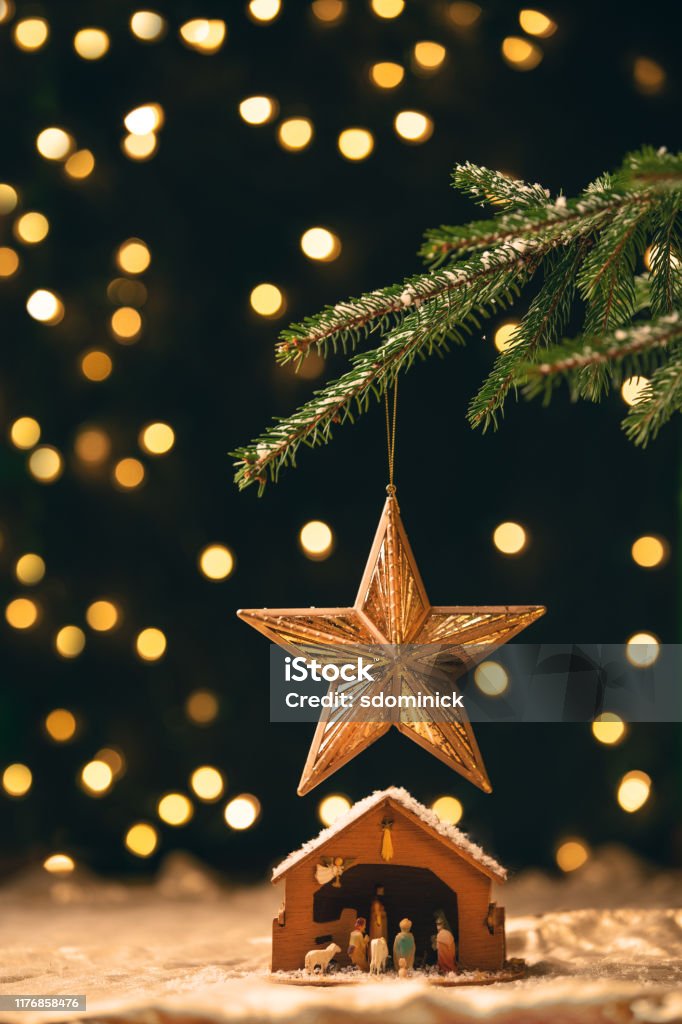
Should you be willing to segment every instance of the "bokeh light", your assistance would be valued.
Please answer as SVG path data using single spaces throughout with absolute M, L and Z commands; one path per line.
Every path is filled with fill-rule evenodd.
M 28 470 L 36 481 L 43 484 L 51 484 L 55 482 L 61 477 L 64 466 L 63 459 L 60 452 L 54 446 L 43 445 L 34 449 L 28 460 Z
M 61 322 L 64 316 L 64 307 L 62 301 L 56 293 L 46 289 L 37 289 L 29 295 L 26 304 L 27 311 L 33 319 L 47 326 L 53 326 Z
M 180 27 L 180 37 L 185 45 L 198 52 L 209 55 L 217 52 L 222 46 L 225 40 L 227 31 L 225 21 L 218 19 L 208 19 L 201 18 L 189 20 Z
M 108 34 L 100 28 L 91 27 L 79 30 L 74 37 L 73 43 L 76 53 L 82 58 L 86 60 L 93 61 L 101 59 L 108 51 L 110 46 L 110 42 Z
M 20 20 L 15 24 L 12 35 L 16 46 L 27 53 L 38 50 L 47 42 L 49 35 L 49 27 L 45 18 L 31 17 Z
M 19 257 L 16 251 L 9 247 L 4 246 L 0 246 L 0 278 L 8 278 L 12 276 L 18 271 L 20 263 Z
M 164 118 L 163 108 L 157 103 L 147 103 L 132 109 L 124 118 L 124 126 L 130 134 L 143 137 L 155 132 L 162 126 Z
M 9 765 L 5 768 L 2 774 L 2 787 L 7 795 L 14 798 L 20 798 L 26 795 L 31 789 L 33 778 L 30 768 L 25 764 L 17 762 Z
M 138 238 L 131 238 L 120 245 L 116 253 L 116 262 L 119 268 L 126 273 L 133 274 L 140 274 L 147 270 L 151 262 L 151 254 L 149 248 L 145 242 Z
M 142 317 L 138 310 L 132 307 L 124 306 L 115 310 L 112 315 L 110 320 L 111 332 L 116 341 L 126 344 L 130 344 L 136 341 L 140 336 L 142 329 Z
M 115 781 L 125 773 L 125 760 L 122 753 L 118 748 L 110 747 L 105 747 L 98 751 L 95 759 L 108 765 Z
M 481 663 L 477 666 L 474 672 L 474 680 L 476 685 L 481 692 L 488 696 L 496 697 L 506 692 L 509 686 L 509 679 L 508 674 L 502 665 L 497 662 L 488 660 Z
M 596 717 L 592 723 L 592 733 L 596 740 L 604 745 L 611 746 L 617 745 L 625 738 L 626 732 L 626 726 L 622 719 L 616 714 L 612 712 L 603 712 Z
M 509 66 L 518 71 L 530 71 L 537 67 L 543 59 L 543 53 L 539 46 L 529 40 L 516 36 L 509 36 L 504 39 L 501 48 L 503 57 Z
M 13 229 L 15 237 L 26 244 L 37 244 L 44 240 L 48 235 L 50 227 L 48 219 L 45 215 L 37 211 L 29 211 L 20 216 L 14 224 Z
M 67 659 L 71 659 L 80 655 L 84 649 L 86 640 L 84 632 L 80 627 L 73 625 L 66 625 L 57 632 L 55 639 L 55 647 L 58 653 L 63 657 Z
M 346 4 L 345 0 L 313 0 L 311 7 L 311 11 L 314 17 L 324 26 L 332 26 L 339 23 L 346 13 Z
M 168 423 L 157 421 L 144 426 L 138 435 L 138 442 L 143 451 L 151 455 L 158 456 L 166 454 L 173 448 L 175 441 L 175 434 L 172 428 Z
M 70 856 L 61 852 L 52 854 L 45 859 L 43 863 L 43 867 L 48 873 L 65 875 L 70 874 L 75 870 L 75 860 Z
M 132 306 L 140 306 L 144 305 L 148 297 L 148 292 L 146 287 L 141 280 L 124 277 L 118 277 L 109 282 L 107 286 L 107 298 L 114 304 Z
M 419 143 L 427 141 L 433 133 L 433 122 L 429 116 L 421 112 L 413 110 L 405 110 L 399 112 L 395 117 L 394 122 L 395 132 L 404 140 L 413 143 Z
M 167 641 L 165 635 L 160 629 L 153 627 L 147 627 L 138 633 L 135 643 L 136 650 L 138 655 L 142 660 L 149 661 L 156 661 L 160 659 L 164 656 L 167 646 Z
M 24 416 L 16 419 L 12 424 L 10 428 L 10 439 L 13 445 L 19 449 L 26 450 L 34 447 L 40 439 L 41 433 L 41 428 L 39 422 L 32 417 Z
M 90 176 L 94 170 L 95 166 L 95 159 L 93 153 L 87 149 L 83 149 L 75 152 L 67 158 L 64 169 L 67 176 L 74 180 L 82 180 Z
M 93 382 L 101 382 L 107 379 L 111 375 L 113 368 L 113 363 L 111 357 L 105 352 L 96 349 L 92 349 L 84 353 L 80 359 L 80 368 L 82 373 L 85 378 Z
M 225 546 L 221 544 L 210 544 L 202 550 L 199 557 L 199 567 L 204 576 L 213 581 L 224 580 L 230 576 L 234 568 L 234 557 L 231 551 Z
M 144 465 L 137 458 L 127 457 L 118 461 L 114 467 L 113 472 L 113 480 L 117 487 L 124 490 L 132 490 L 141 486 L 144 482 L 146 473 Z
M 271 283 L 264 282 L 254 287 L 250 294 L 250 303 L 253 310 L 260 316 L 270 318 L 282 315 L 285 310 L 285 302 L 283 293 L 277 286 Z
M 299 542 L 304 554 L 311 560 L 325 560 L 333 551 L 334 540 L 333 530 L 324 522 L 319 520 L 313 520 L 306 523 L 301 529 L 299 535 Z
M 91 603 L 86 610 L 86 621 L 90 628 L 98 632 L 106 632 L 115 628 L 119 622 L 120 618 L 120 613 L 116 604 L 110 600 L 101 598 Z
M 660 641 L 653 633 L 641 631 L 634 634 L 626 641 L 626 657 L 633 666 L 639 668 L 646 668 L 652 666 L 658 659 L 660 652 Z
M 102 760 L 94 759 L 83 766 L 80 775 L 80 781 L 82 786 L 89 794 L 99 796 L 106 794 L 111 788 L 113 781 L 113 772 L 111 766 Z
M 188 719 L 197 725 L 207 725 L 213 722 L 217 718 L 219 711 L 219 702 L 217 697 L 212 691 L 204 689 L 198 689 L 189 694 L 185 703 L 185 712 Z
M 317 810 L 318 816 L 323 825 L 328 826 L 332 825 L 336 820 L 350 809 L 351 803 L 347 797 L 341 794 L 332 794 L 322 799 L 319 804 Z
M 124 137 L 121 144 L 123 152 L 129 159 L 140 162 L 143 162 L 152 158 L 156 152 L 158 147 L 158 137 L 156 133 L 152 132 L 145 135 L 141 135 L 129 134 Z
M 261 809 L 259 800 L 251 794 L 243 793 L 228 802 L 224 810 L 225 823 L 231 828 L 238 831 L 242 831 L 252 827 L 259 818 Z
M 281 0 L 249 0 L 247 10 L 249 15 L 254 22 L 266 23 L 271 22 L 277 18 L 281 8 Z
M 7 214 L 11 212 L 16 208 L 18 201 L 18 193 L 14 187 L 6 183 L 0 183 L 0 214 Z
M 81 461 L 90 465 L 100 465 L 108 459 L 111 452 L 111 441 L 109 436 L 103 429 L 96 427 L 83 427 L 78 432 L 74 441 L 74 450 L 77 456 Z
M 52 126 L 47 128 L 40 132 L 36 139 L 36 147 L 41 156 L 48 160 L 59 162 L 65 160 L 74 147 L 74 141 L 70 134 L 61 128 Z
M 166 20 L 158 12 L 149 10 L 141 10 L 134 12 L 130 19 L 129 26 L 132 34 L 138 39 L 144 42 L 155 42 L 161 39 L 165 33 L 167 28 Z
M 0 24 L 7 22 L 14 16 L 15 8 L 14 0 L 0 0 Z
M 43 578 L 46 571 L 46 567 L 44 559 L 40 555 L 33 553 L 27 553 L 19 557 L 15 565 L 15 575 L 18 581 L 26 585 L 34 585 L 40 582 Z
M 651 791 L 651 778 L 647 773 L 637 770 L 628 771 L 622 778 L 617 789 L 617 801 L 621 808 L 628 813 L 633 813 L 641 809 L 649 799 Z
M 469 0 L 458 0 L 449 4 L 447 12 L 449 18 L 456 28 L 466 30 L 473 28 L 480 19 L 482 12 L 481 6 Z
M 557 31 L 557 25 L 549 16 L 542 12 L 535 9 L 522 9 L 519 13 L 518 18 L 520 26 L 526 33 L 539 37 L 546 38 L 551 36 Z
M 510 345 L 515 332 L 519 325 L 517 321 L 509 321 L 498 326 L 495 331 L 494 336 L 494 344 L 496 349 L 501 352 L 505 351 Z
M 621 395 L 624 402 L 629 406 L 634 406 L 640 401 L 649 384 L 649 379 L 641 375 L 628 377 L 623 383 L 621 387 Z
M 493 542 L 496 548 L 502 553 L 510 556 L 519 554 L 527 547 L 528 541 L 527 531 L 518 523 L 511 521 L 507 521 L 498 525 L 493 532 Z
M 20 597 L 12 600 L 8 603 L 5 609 L 5 617 L 8 624 L 14 629 L 23 630 L 29 629 L 35 625 L 39 618 L 39 607 L 35 601 L 27 598 Z
M 665 70 L 657 61 L 645 56 L 640 56 L 635 59 L 633 66 L 633 78 L 636 89 L 644 95 L 656 95 L 664 90 L 667 78 Z
M 315 261 L 330 262 L 336 259 L 341 251 L 341 242 L 337 235 L 323 227 L 312 227 L 304 232 L 300 241 L 302 251 L 308 258 Z
M 583 840 L 576 838 L 570 838 L 565 840 L 557 847 L 555 855 L 556 862 L 561 871 L 568 873 L 576 870 L 583 866 L 589 859 L 589 849 L 587 845 Z
M 365 128 L 357 127 L 353 127 L 344 130 L 339 134 L 337 143 L 339 151 L 347 160 L 355 162 L 363 160 L 369 157 L 374 147 L 374 138 L 371 132 Z
M 631 549 L 632 558 L 637 565 L 644 568 L 655 568 L 660 567 L 667 561 L 669 550 L 667 542 L 662 538 L 652 535 L 643 535 L 635 540 Z
M 442 44 L 432 41 L 423 40 L 416 43 L 413 50 L 413 54 L 415 65 L 423 72 L 431 73 L 439 69 L 443 64 L 447 55 L 446 49 Z
M 383 61 L 373 64 L 370 68 L 370 78 L 374 85 L 383 89 L 392 89 L 400 85 L 404 78 L 405 72 L 403 66 L 395 62 Z
M 461 819 L 463 814 L 463 806 L 457 798 L 446 795 L 438 798 L 433 802 L 431 808 L 441 821 L 446 824 L 453 825 L 457 825 Z
M 138 857 L 142 858 L 146 858 L 152 855 L 158 846 L 158 832 L 153 826 L 145 822 L 138 822 L 131 826 L 126 833 L 125 838 L 125 845 L 129 852 Z
M 371 9 L 376 16 L 383 19 L 393 19 L 399 16 L 403 12 L 405 5 L 405 0 L 370 0 Z
M 299 118 L 289 118 L 281 122 L 278 128 L 277 134 L 280 145 L 285 149 L 291 151 L 298 151 L 307 147 L 313 138 L 313 126 L 311 121 L 307 118 L 297 117 Z
M 212 766 L 204 765 L 195 769 L 192 773 L 190 779 L 190 786 L 192 790 L 198 798 L 205 802 L 212 802 L 220 798 L 224 792 L 225 786 L 224 778 L 219 770 Z
M 61 743 L 66 743 L 72 740 L 76 734 L 77 730 L 77 721 L 75 716 L 70 710 L 63 708 L 56 708 L 47 715 L 44 722 L 45 729 L 48 735 L 54 742 Z
M 245 122 L 252 125 L 262 125 L 271 121 L 277 115 L 277 105 L 272 98 L 264 95 L 255 95 L 246 98 L 239 103 L 239 111 L 240 115 Z
M 190 800 L 183 794 L 175 792 L 171 792 L 163 796 L 159 801 L 157 805 L 157 812 L 160 819 L 165 823 L 175 827 L 179 827 L 188 823 L 192 819 L 194 809 Z

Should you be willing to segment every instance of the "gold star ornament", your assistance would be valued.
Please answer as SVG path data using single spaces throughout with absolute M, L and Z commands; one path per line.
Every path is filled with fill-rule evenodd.
M 432 606 L 429 602 L 399 512 L 394 488 L 390 488 L 354 606 L 350 607 L 239 610 L 238 616 L 285 650 L 297 655 L 315 649 L 357 648 L 403 650 L 411 652 L 396 672 L 395 664 L 369 682 L 364 679 L 345 685 L 345 692 L 357 696 L 361 691 L 370 697 L 390 687 L 392 692 L 414 691 L 420 671 L 415 665 L 420 644 L 424 651 L 438 649 L 459 677 L 545 613 L 544 606 Z M 303 796 L 394 727 L 484 791 L 490 792 L 492 788 L 468 717 L 462 707 L 440 708 L 431 716 L 428 710 L 396 709 L 388 720 L 372 721 L 358 720 L 357 712 L 344 706 L 323 709 L 297 791 Z M 443 672 L 430 666 L 431 675 Z M 330 692 L 338 687 L 332 682 Z

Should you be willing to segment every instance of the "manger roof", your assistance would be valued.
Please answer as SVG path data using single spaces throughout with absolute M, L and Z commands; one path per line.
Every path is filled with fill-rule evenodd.
M 421 826 L 451 847 L 464 858 L 488 876 L 503 881 L 507 878 L 507 871 L 455 826 L 441 821 L 436 814 L 412 797 L 403 787 L 392 787 L 377 791 L 354 804 L 329 827 L 322 830 L 316 838 L 305 843 L 297 850 L 288 855 L 273 871 L 272 882 L 277 881 L 297 864 L 311 856 L 321 846 L 342 832 L 350 825 L 384 801 L 389 801 L 397 805 L 410 816 L 416 818 Z

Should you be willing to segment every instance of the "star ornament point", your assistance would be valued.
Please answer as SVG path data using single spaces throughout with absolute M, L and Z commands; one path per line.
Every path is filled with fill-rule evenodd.
M 404 646 L 414 651 L 421 645 L 444 652 L 449 663 L 456 665 L 457 677 L 465 673 L 545 613 L 544 606 L 431 606 L 404 528 L 394 493 L 388 495 L 353 607 L 240 610 L 238 616 L 277 645 L 296 655 L 311 648 L 340 649 L 350 646 L 376 649 L 378 645 Z M 399 711 L 387 721 L 359 721 L 355 711 L 342 708 L 323 709 L 297 791 L 303 796 L 394 727 L 487 793 L 493 790 L 466 711 L 454 707 L 445 712 L 441 707 L 432 718 L 423 709 L 418 720 L 412 712 Z M 396 670 L 385 669 L 370 686 L 363 682 L 356 683 L 356 692 L 379 693 L 396 677 Z M 400 686 L 414 687 L 419 672 L 409 673 L 402 669 Z

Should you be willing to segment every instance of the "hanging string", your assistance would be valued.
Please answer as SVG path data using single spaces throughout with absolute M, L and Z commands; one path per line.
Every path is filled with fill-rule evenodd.
M 389 407 L 388 384 L 384 390 L 386 422 L 387 451 L 388 461 L 389 483 L 387 490 L 388 495 L 394 495 L 396 490 L 394 483 L 394 469 L 396 434 L 397 408 L 398 394 L 398 378 L 396 377 L 393 384 L 393 400 L 392 421 Z

